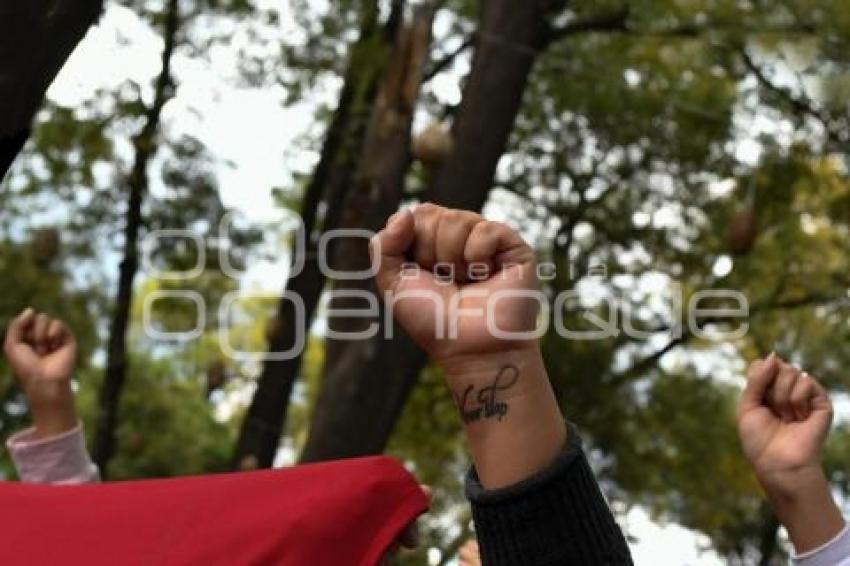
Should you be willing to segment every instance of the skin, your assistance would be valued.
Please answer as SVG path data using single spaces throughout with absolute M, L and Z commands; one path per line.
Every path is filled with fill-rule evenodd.
M 417 521 L 414 521 L 408 525 L 394 542 L 392 546 L 379 562 L 379 566 L 391 566 L 395 557 L 403 550 L 413 550 L 419 547 L 420 543 L 420 537 Z M 432 491 L 430 486 L 422 484 L 420 487 L 430 501 L 432 495 Z
M 77 355 L 77 342 L 62 322 L 28 308 L 15 318 L 8 327 L 4 347 L 4 355 L 28 401 L 34 428 L 32 439 L 39 439 L 58 435 L 69 431 L 77 426 L 78 420 L 71 383 L 71 378 Z
M 797 552 L 803 553 L 818 547 L 833 539 L 844 528 L 844 519 L 834 501 L 821 464 L 822 450 L 832 421 L 833 411 L 831 401 L 822 386 L 812 377 L 771 354 L 767 359 L 754 362 L 748 370 L 747 385 L 741 397 L 737 411 L 737 426 L 743 450 L 765 492 L 776 515 L 785 526 Z
M 458 557 L 460 566 L 482 566 L 479 547 L 477 541 L 474 539 L 470 539 L 465 542 L 459 551 Z
M 478 214 L 425 204 L 412 211 L 403 211 L 390 218 L 385 228 L 373 238 L 371 250 L 376 282 L 396 320 L 442 369 L 450 389 L 466 413 L 479 416 L 465 420 L 465 430 L 479 478 L 485 488 L 492 489 L 507 486 L 531 477 L 549 465 L 564 447 L 567 431 L 545 369 L 537 339 L 503 339 L 490 332 L 484 312 L 494 293 L 514 290 L 527 291 L 538 289 L 534 251 L 507 225 L 485 220 Z M 526 297 L 499 298 L 493 322 L 501 331 L 530 331 L 535 329 L 539 303 Z M 430 299 L 410 296 L 410 292 L 431 293 L 448 306 L 457 300 L 456 337 L 439 336 L 438 328 L 450 329 L 453 319 L 449 312 L 439 313 Z M 443 283 L 433 270 L 441 263 L 454 268 L 455 278 Z M 497 403 L 505 411 L 501 418 L 481 415 Z M 478 403 L 481 398 L 494 402 L 489 407 Z

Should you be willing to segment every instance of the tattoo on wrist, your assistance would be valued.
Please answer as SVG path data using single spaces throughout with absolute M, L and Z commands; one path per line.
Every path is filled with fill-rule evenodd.
M 455 394 L 455 399 L 461 418 L 466 425 L 484 419 L 495 419 L 500 422 L 508 413 L 509 407 L 507 401 L 500 401 L 497 394 L 513 387 L 518 381 L 520 372 L 515 365 L 505 365 L 498 370 L 491 384 L 480 388 L 476 391 L 476 385 L 468 385 L 461 395 Z

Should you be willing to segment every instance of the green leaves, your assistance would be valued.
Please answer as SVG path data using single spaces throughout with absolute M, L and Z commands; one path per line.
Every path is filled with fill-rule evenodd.
M 206 401 L 202 383 L 191 376 L 180 376 L 172 362 L 134 356 L 127 382 L 127 389 L 121 401 L 121 423 L 117 432 L 119 450 L 109 466 L 111 479 L 120 480 L 200 474 L 227 471 L 232 443 L 235 439 L 235 428 L 215 418 L 214 407 Z M 78 398 L 87 432 L 94 431 L 94 402 L 100 379 L 98 374 L 84 373 Z

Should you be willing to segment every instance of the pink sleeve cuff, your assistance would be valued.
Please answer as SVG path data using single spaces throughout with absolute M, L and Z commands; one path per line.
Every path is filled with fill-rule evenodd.
M 75 428 L 56 436 L 34 440 L 32 428 L 19 432 L 8 439 L 7 446 L 21 481 L 27 483 L 56 484 L 80 484 L 100 481 L 97 468 L 92 462 L 86 449 L 82 426 L 78 424 Z
M 805 553 L 799 554 L 792 556 L 792 564 L 795 566 L 850 566 L 850 525 L 846 524 L 844 528 L 831 540 L 819 547 Z

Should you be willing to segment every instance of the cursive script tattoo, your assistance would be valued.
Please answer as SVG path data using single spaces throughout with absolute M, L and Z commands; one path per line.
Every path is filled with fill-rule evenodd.
M 461 418 L 466 425 L 480 420 L 494 418 L 498 421 L 502 420 L 508 412 L 509 408 L 508 403 L 497 398 L 497 393 L 509 389 L 515 385 L 519 378 L 519 369 L 512 365 L 506 365 L 500 368 L 491 384 L 480 388 L 475 395 L 475 385 L 468 385 L 462 395 L 455 395 L 455 400 L 459 410 Z

